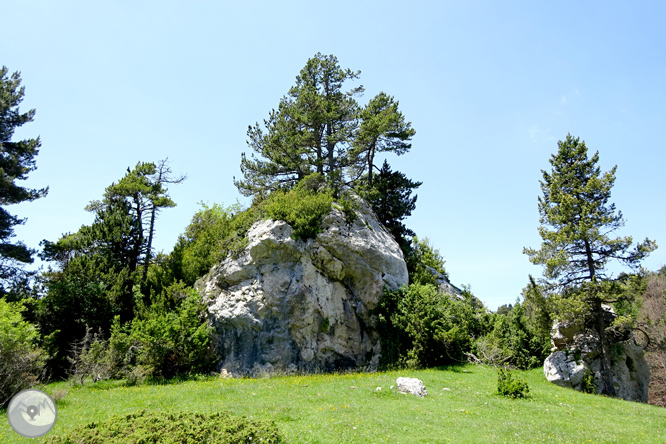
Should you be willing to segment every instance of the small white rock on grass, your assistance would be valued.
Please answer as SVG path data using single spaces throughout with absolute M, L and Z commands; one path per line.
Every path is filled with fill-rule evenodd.
M 398 391 L 402 393 L 415 395 L 416 396 L 423 397 L 427 396 L 427 392 L 425 386 L 422 381 L 416 378 L 409 378 L 399 377 L 396 381 Z

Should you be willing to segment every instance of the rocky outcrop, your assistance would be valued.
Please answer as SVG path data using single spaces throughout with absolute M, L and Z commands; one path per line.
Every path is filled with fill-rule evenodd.
M 585 384 L 584 377 L 590 378 L 596 392 L 600 392 L 603 385 L 601 354 L 601 345 L 599 334 L 591 329 L 587 329 L 580 323 L 566 323 L 556 322 L 551 333 L 551 342 L 553 346 L 553 353 L 544 361 L 544 374 L 549 381 L 565 387 L 581 390 Z M 648 388 L 650 375 L 649 368 L 643 355 L 643 349 L 636 344 L 632 332 L 626 331 L 619 335 L 615 335 L 611 344 L 611 368 L 613 384 L 617 397 L 622 399 L 647 403 L 648 398 Z M 605 316 L 614 317 L 612 311 L 608 309 Z
M 463 301 L 462 291 L 458 288 L 451 284 L 447 277 L 438 271 L 434 268 L 430 267 L 426 267 L 427 271 L 434 277 L 436 281 L 436 285 L 438 289 L 441 294 L 447 294 L 456 298 Z
M 283 221 L 267 220 L 256 222 L 248 232 L 248 245 L 238 259 L 228 258 L 198 282 L 197 286 L 207 301 L 210 320 L 215 329 L 215 338 L 220 360 L 219 367 L 236 375 L 279 371 L 288 372 L 355 368 L 376 369 L 380 353 L 380 343 L 371 311 L 376 307 L 385 287 L 397 289 L 408 283 L 407 268 L 399 246 L 364 202 L 360 201 L 356 219 L 350 224 L 337 206 L 322 220 L 322 231 L 315 239 L 299 240 L 292 239 L 292 228 Z

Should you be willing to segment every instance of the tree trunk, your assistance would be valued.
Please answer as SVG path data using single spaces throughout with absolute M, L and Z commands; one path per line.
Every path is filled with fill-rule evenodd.
M 614 388 L 612 370 L 610 344 L 606 332 L 606 328 L 601 298 L 595 294 L 593 298 L 593 315 L 595 319 L 595 328 L 599 334 L 601 349 L 601 364 L 602 381 L 601 394 L 616 398 L 616 393 Z M 597 291 L 596 287 L 593 291 Z
M 149 228 L 149 233 L 145 259 L 143 267 L 142 284 L 144 287 L 147 279 L 149 264 L 151 259 L 152 243 L 154 235 L 154 228 L 156 216 L 157 208 L 154 204 L 151 211 L 151 216 Z M 144 290 L 142 287 L 142 291 Z
M 585 247 L 587 264 L 589 273 L 590 273 L 589 277 L 594 283 L 595 277 L 595 273 L 594 262 L 592 254 L 591 247 L 588 240 L 586 238 L 585 240 Z
M 373 182 L 373 173 L 374 151 L 374 143 L 373 146 L 369 149 L 368 154 L 368 182 L 369 188 L 372 188 Z
M 321 139 L 321 134 L 323 134 L 323 128 L 320 133 L 320 134 L 317 135 L 316 144 L 316 152 L 317 158 L 316 163 L 317 173 L 319 173 L 323 175 L 324 171 L 323 166 L 323 157 Z
M 326 143 L 327 147 L 327 152 L 329 171 L 329 176 L 333 178 L 335 164 L 334 160 L 334 150 L 335 146 L 332 140 L 332 131 L 331 124 L 330 121 L 327 125 L 326 131 L 327 139 Z

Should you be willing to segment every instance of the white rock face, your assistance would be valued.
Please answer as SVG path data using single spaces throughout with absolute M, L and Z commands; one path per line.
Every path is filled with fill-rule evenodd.
M 558 351 L 548 356 L 544 363 L 544 373 L 548 381 L 564 387 L 579 389 L 583 379 L 585 367 L 581 362 L 577 363 L 573 354 L 562 351 Z
M 413 395 L 423 397 L 427 396 L 427 392 L 425 386 L 422 381 L 416 378 L 411 378 L 399 377 L 396 381 L 398 391 L 404 393 Z
M 555 322 L 551 335 L 551 340 L 554 352 L 544 361 L 544 374 L 549 381 L 565 387 L 581 390 L 582 382 L 586 371 L 593 375 L 593 383 L 599 393 L 603 385 L 601 355 L 601 347 L 599 334 L 593 330 L 585 329 L 582 324 L 560 323 Z M 649 366 L 645 360 L 642 348 L 636 344 L 631 333 L 627 332 L 626 336 L 612 343 L 611 370 L 614 389 L 618 398 L 646 403 L 648 399 L 648 388 L 650 376 Z M 607 310 L 608 316 L 614 316 L 613 310 Z
M 228 258 L 198 282 L 197 286 L 208 302 L 209 319 L 216 330 L 216 343 L 221 360 L 220 367 L 236 374 L 246 374 L 277 371 L 304 371 L 355 368 L 376 369 L 380 353 L 379 338 L 374 328 L 375 320 L 369 312 L 377 306 L 384 288 L 397 289 L 408 283 L 407 268 L 398 244 L 377 220 L 368 206 L 360 202 L 356 220 L 351 224 L 346 221 L 341 210 L 335 207 L 323 220 L 323 231 L 316 238 L 305 241 L 292 239 L 292 229 L 286 222 L 270 220 L 256 222 L 248 232 L 248 245 L 238 259 Z

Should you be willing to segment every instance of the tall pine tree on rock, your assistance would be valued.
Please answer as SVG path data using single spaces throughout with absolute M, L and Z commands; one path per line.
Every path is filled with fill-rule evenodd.
M 408 143 L 415 134 L 410 122 L 406 122 L 404 116 L 398 109 L 399 102 L 395 101 L 393 97 L 381 91 L 361 110 L 360 115 L 361 122 L 354 141 L 354 149 L 351 156 L 357 159 L 361 171 L 366 170 L 368 187 L 372 188 L 374 169 L 379 169 L 374 163 L 375 156 L 382 152 L 392 152 L 398 155 L 406 154 L 412 146 Z
M 551 290 L 556 290 L 566 299 L 578 302 L 579 312 L 570 315 L 585 319 L 586 327 L 595 329 L 599 335 L 602 347 L 603 394 L 614 396 L 615 392 L 612 381 L 608 324 L 602 304 L 612 302 L 616 297 L 616 288 L 606 275 L 606 266 L 613 258 L 630 267 L 637 267 L 642 259 L 657 247 L 654 241 L 647 239 L 632 249 L 633 237 L 611 237 L 612 233 L 624 226 L 624 219 L 610 199 L 617 166 L 605 173 L 600 172 L 598 151 L 589 159 L 585 142 L 568 134 L 565 140 L 558 142 L 558 152 L 551 157 L 552 172 L 542 171 L 544 180 L 540 182 L 543 195 L 538 202 L 540 221 L 539 233 L 543 240 L 541 249 L 523 248 L 532 263 L 545 266 L 544 272 L 545 282 Z M 559 319 L 566 322 L 575 319 Z
M 353 97 L 364 91 L 362 85 L 343 92 L 343 85 L 348 80 L 358 79 L 360 72 L 340 68 L 337 58 L 333 55 L 325 56 L 319 53 L 309 60 L 296 78 L 296 83 L 281 100 L 277 110 L 272 110 L 268 120 L 264 121 L 265 131 L 257 124 L 248 128 L 248 145 L 254 152 L 249 158 L 243 153 L 240 167 L 245 179 L 233 181 L 243 195 L 262 195 L 282 187 L 289 187 L 311 173 L 324 174 L 332 188 L 339 189 L 343 178 L 343 169 L 351 164 L 349 153 L 358 120 L 358 105 Z

